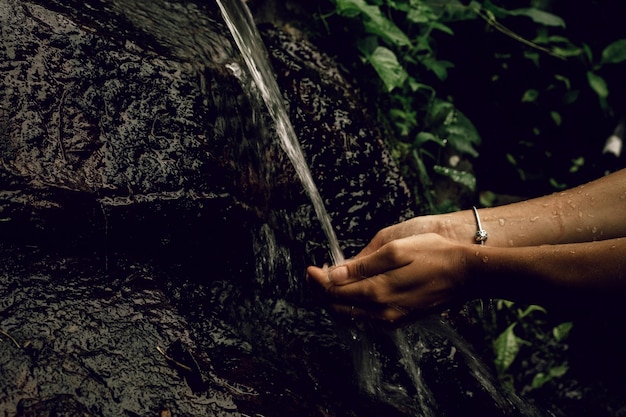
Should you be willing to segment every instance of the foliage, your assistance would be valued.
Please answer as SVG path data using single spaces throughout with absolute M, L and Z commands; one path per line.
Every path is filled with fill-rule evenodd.
M 473 64 L 459 59 L 457 31 L 465 31 L 469 23 L 477 42 L 468 45 L 476 50 L 476 59 L 482 60 L 487 52 L 482 49 L 480 39 L 487 37 L 494 39 L 494 34 L 511 41 L 504 50 L 495 47 L 483 72 L 490 77 L 495 89 L 502 76 L 493 65 L 505 68 L 519 67 L 522 74 L 529 63 L 542 73 L 542 80 L 522 79 L 519 83 L 525 88 L 519 97 L 505 97 L 513 112 L 518 108 L 532 113 L 523 132 L 526 136 L 513 146 L 503 146 L 504 154 L 499 155 L 517 175 L 520 181 L 528 181 L 539 176 L 535 158 L 550 159 L 561 146 L 540 138 L 562 126 L 568 110 L 586 92 L 593 92 L 603 113 L 613 114 L 608 99 L 612 84 L 603 75 L 603 69 L 626 62 L 626 39 L 616 39 L 606 44 L 599 54 L 587 43 L 570 41 L 565 31 L 566 21 L 557 15 L 533 6 L 534 2 L 528 0 L 528 6 L 509 10 L 493 1 L 421 0 L 331 0 L 335 10 L 323 17 L 330 31 L 336 30 L 342 38 L 349 37 L 361 58 L 358 64 L 371 71 L 374 77 L 364 76 L 363 80 L 378 79 L 372 87 L 377 93 L 380 124 L 388 128 L 388 142 L 422 209 L 431 212 L 439 211 L 442 203 L 433 184 L 433 176 L 445 176 L 474 192 L 476 185 L 473 170 L 458 170 L 446 160 L 453 154 L 472 161 L 478 158 L 478 148 L 482 140 L 473 117 L 468 117 L 459 110 L 459 102 L 476 101 L 476 97 L 464 98 L 463 90 L 449 88 L 463 83 L 449 79 L 451 72 Z M 562 168 L 559 164 L 543 176 L 554 189 L 569 185 L 563 180 L 571 167 Z M 545 112 L 540 123 L 534 124 L 535 107 Z M 581 153 L 567 158 L 580 162 Z
M 553 326 L 548 320 L 546 311 L 543 307 L 536 305 L 529 305 L 525 306 L 502 300 L 498 300 L 490 320 L 486 322 L 486 326 L 491 332 L 490 337 L 493 341 L 494 364 L 499 378 L 505 383 L 521 391 L 528 391 L 537 389 L 553 379 L 561 377 L 566 374 L 568 367 L 567 361 L 561 354 L 565 347 L 565 342 L 574 323 L 568 321 Z M 532 373 L 524 372 L 524 366 L 521 362 L 520 357 L 540 361 L 539 372 Z M 500 333 L 501 323 L 507 323 L 506 329 Z
M 336 0 L 336 13 L 347 18 L 356 19 L 362 23 L 361 36 L 355 40 L 363 61 L 375 71 L 381 82 L 381 89 L 385 93 L 383 98 L 388 104 L 386 113 L 382 114 L 383 123 L 391 127 L 393 134 L 389 139 L 395 157 L 403 168 L 403 173 L 414 185 L 415 195 L 424 195 L 426 208 L 431 211 L 436 210 L 431 178 L 433 172 L 446 176 L 473 190 L 476 184 L 472 174 L 441 165 L 436 153 L 442 148 L 449 147 L 461 154 L 466 154 L 474 157 L 478 155 L 475 147 L 480 143 L 480 137 L 469 119 L 459 112 L 450 101 L 437 96 L 435 88 L 424 73 L 428 72 L 441 81 L 447 78 L 449 68 L 454 67 L 451 62 L 437 58 L 433 32 L 437 31 L 452 36 L 454 32 L 445 23 L 450 12 L 438 10 L 426 2 L 418 1 L 396 1 Z

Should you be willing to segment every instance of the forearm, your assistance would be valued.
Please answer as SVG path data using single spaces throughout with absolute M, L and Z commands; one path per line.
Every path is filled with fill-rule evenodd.
M 516 247 L 580 242 L 626 237 L 626 169 L 570 190 L 522 202 L 491 208 L 479 209 L 482 226 L 490 234 L 486 245 L 502 247 Z M 440 216 L 427 216 L 423 221 L 430 222 L 437 221 L 438 232 L 445 236 L 462 242 L 472 239 L 476 230 L 476 222 L 471 209 Z
M 517 248 L 479 247 L 468 249 L 468 266 L 474 291 L 482 296 L 534 303 L 567 304 L 581 300 L 598 300 L 617 294 L 623 294 L 626 290 L 626 237 L 592 242 Z

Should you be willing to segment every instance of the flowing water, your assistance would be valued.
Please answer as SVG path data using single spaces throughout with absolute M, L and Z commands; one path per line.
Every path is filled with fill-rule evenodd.
M 337 265 L 345 260 L 329 216 L 306 161 L 298 139 L 288 115 L 283 99 L 267 57 L 266 49 L 247 6 L 241 0 L 217 0 L 218 4 L 226 23 L 229 28 L 246 64 L 247 68 L 270 115 L 273 120 L 282 147 L 290 159 L 306 191 L 310 197 L 316 213 L 328 241 L 330 253 L 333 264 Z
M 434 316 L 401 329 L 386 330 L 364 323 L 341 333 L 347 336 L 347 342 L 352 346 L 354 363 L 360 388 L 367 395 L 406 411 L 410 415 L 433 417 L 437 414 L 438 405 L 424 377 L 422 368 L 424 355 L 437 349 L 443 338 L 452 358 L 458 352 L 473 379 L 491 400 L 493 408 L 497 409 L 500 415 L 509 416 L 516 415 L 537 417 L 542 414 L 532 407 L 522 404 L 518 398 L 502 389 L 489 370 L 476 356 L 467 342 L 439 317 Z M 219 7 L 245 62 L 248 71 L 245 75 L 236 63 L 230 65 L 231 70 L 246 85 L 248 76 L 252 78 L 260 102 L 265 105 L 273 121 L 283 149 L 291 160 L 302 183 L 311 200 L 323 230 L 327 237 L 332 261 L 336 265 L 344 262 L 344 257 L 330 220 L 291 123 L 267 55 L 265 47 L 249 10 L 242 0 L 217 0 Z M 456 387 L 461 391 L 464 387 Z

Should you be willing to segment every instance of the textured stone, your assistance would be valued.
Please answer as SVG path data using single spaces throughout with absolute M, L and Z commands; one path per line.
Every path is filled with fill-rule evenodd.
M 393 417 L 398 412 L 361 400 L 351 380 L 350 360 L 331 320 L 306 290 L 303 277 L 306 264 L 328 262 L 327 244 L 309 200 L 277 140 L 266 111 L 255 105 L 232 71 L 233 64 L 244 67 L 214 6 L 201 2 L 102 0 L 74 1 L 41 0 L 33 1 L 0 0 L 0 247 L 3 263 L 0 275 L 0 411 L 21 416 L 74 415 L 262 415 L 340 416 L 382 412 Z M 291 118 L 344 250 L 350 255 L 378 229 L 411 214 L 411 199 L 351 84 L 328 57 L 311 45 L 268 27 L 262 31 Z

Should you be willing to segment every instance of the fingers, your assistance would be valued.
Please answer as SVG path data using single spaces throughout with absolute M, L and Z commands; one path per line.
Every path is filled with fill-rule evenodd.
M 363 270 L 363 265 L 360 261 L 350 262 L 350 265 L 345 264 L 340 266 L 331 268 L 325 267 L 321 268 L 313 266 L 307 267 L 307 281 L 315 285 L 321 289 L 326 297 L 330 299 L 332 303 L 336 303 L 337 311 L 343 311 L 344 305 L 351 303 L 370 304 L 373 292 L 373 281 L 362 276 L 358 270 Z
M 346 285 L 390 271 L 401 268 L 409 264 L 412 260 L 411 254 L 407 252 L 407 239 L 401 239 L 386 244 L 382 247 L 370 253 L 366 252 L 361 252 L 357 258 L 348 261 L 341 265 L 329 269 L 329 275 L 328 279 L 335 285 Z
M 344 314 L 347 312 L 347 308 L 350 308 L 353 317 L 362 318 L 388 319 L 386 310 L 390 308 L 399 312 L 405 311 L 394 307 L 397 296 L 394 292 L 394 287 L 388 283 L 395 280 L 391 272 L 388 274 L 381 274 L 359 280 L 350 284 L 340 285 L 335 285 L 332 280 L 327 280 L 323 289 L 325 297 L 330 301 L 331 307 L 334 311 Z M 391 318 L 394 321 L 396 318 L 393 314 Z
M 367 308 L 360 307 L 359 305 L 333 304 L 330 307 L 333 312 L 337 314 L 337 317 L 344 321 L 356 322 L 373 320 L 385 322 L 391 324 L 400 322 L 409 317 L 409 312 L 399 306 L 389 305 L 382 307 L 370 306 Z
M 390 242 L 372 254 L 363 256 L 357 259 L 350 260 L 338 266 L 328 268 L 326 266 L 322 268 L 311 266 L 307 269 L 307 281 L 322 287 L 327 294 L 338 300 L 353 299 L 367 301 L 380 292 L 375 288 L 375 282 L 385 287 L 386 275 L 391 274 L 412 262 L 412 258 L 406 249 L 406 239 Z
M 333 286 L 341 286 L 356 282 L 365 278 L 358 271 L 361 267 L 354 265 L 348 265 L 358 261 L 348 261 L 347 263 L 333 267 L 326 267 L 321 268 L 313 266 L 307 267 L 307 281 L 315 283 L 326 289 L 330 289 Z
M 397 272 L 404 267 L 412 262 L 413 258 L 408 250 L 410 246 L 406 240 L 400 239 L 386 244 L 373 252 L 348 261 L 338 266 L 321 268 L 312 266 L 307 269 L 307 281 L 316 285 L 331 302 L 331 309 L 341 316 L 353 319 L 368 319 L 383 320 L 389 322 L 397 321 L 407 315 L 407 311 L 393 304 L 394 289 L 398 281 Z

